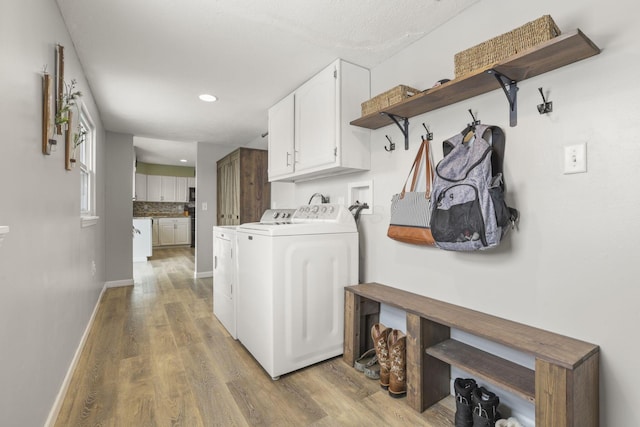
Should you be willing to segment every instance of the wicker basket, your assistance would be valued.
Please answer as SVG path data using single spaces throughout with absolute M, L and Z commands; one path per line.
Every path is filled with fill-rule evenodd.
M 560 31 L 550 15 L 544 15 L 544 16 L 506 33 L 486 41 L 456 54 L 454 58 L 455 70 L 455 77 L 458 78 L 477 70 L 501 61 L 507 58 L 560 35 Z
M 377 112 L 402 101 L 421 92 L 422 91 L 403 85 L 399 85 L 362 103 L 361 105 L 362 111 L 362 116 L 364 116 Z

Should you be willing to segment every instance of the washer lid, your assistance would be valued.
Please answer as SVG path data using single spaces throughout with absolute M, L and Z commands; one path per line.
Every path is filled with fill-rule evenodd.
M 319 222 L 321 223 L 306 223 L 272 224 L 250 223 L 241 225 L 236 232 L 261 235 L 276 236 L 309 235 L 328 234 L 351 233 L 357 233 L 357 229 L 355 228 L 355 224 L 347 224 Z

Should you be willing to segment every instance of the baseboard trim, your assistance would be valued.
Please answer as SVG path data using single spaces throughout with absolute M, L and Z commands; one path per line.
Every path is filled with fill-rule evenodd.
M 210 271 L 206 272 L 194 272 L 194 278 L 198 279 L 201 278 L 206 278 L 213 277 L 213 271 Z
M 84 331 L 78 346 L 73 357 L 62 384 L 51 409 L 48 417 L 44 425 L 46 427 L 53 427 L 58 417 L 65 397 L 69 388 L 70 382 L 78 363 L 80 356 L 85 344 L 94 321 L 103 295 L 108 286 L 106 282 L 101 291 L 87 325 Z
M 133 286 L 134 284 L 134 280 L 132 279 L 125 279 L 127 280 L 111 281 L 105 283 L 105 288 L 110 288 L 128 286 Z

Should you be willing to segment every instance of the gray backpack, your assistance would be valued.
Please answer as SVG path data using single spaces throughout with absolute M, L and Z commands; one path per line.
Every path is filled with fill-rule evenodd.
M 503 131 L 497 126 L 476 125 L 475 129 L 471 127 L 443 142 L 444 157 L 436 166 L 431 198 L 432 209 L 430 227 L 437 247 L 448 250 L 459 251 L 482 250 L 497 246 L 518 218 L 518 211 L 507 206 L 504 199 L 504 186 L 502 168 L 505 140 Z

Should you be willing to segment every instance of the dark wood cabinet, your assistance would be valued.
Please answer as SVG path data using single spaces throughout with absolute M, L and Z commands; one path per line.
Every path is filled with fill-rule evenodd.
M 259 221 L 264 211 L 270 207 L 270 184 L 268 180 L 268 156 L 266 150 L 239 148 L 217 162 L 217 225 L 237 225 L 245 223 Z

